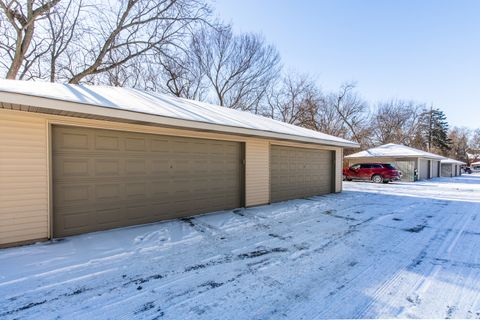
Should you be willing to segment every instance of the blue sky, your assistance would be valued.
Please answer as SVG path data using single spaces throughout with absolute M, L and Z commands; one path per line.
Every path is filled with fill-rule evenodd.
M 479 128 L 480 122 L 480 1 L 472 0 L 424 0 L 420 1 L 366 0 L 295 1 L 279 0 L 216 0 L 213 4 L 217 14 L 224 22 L 232 22 L 236 31 L 261 33 L 267 41 L 278 48 L 286 69 L 312 74 L 324 90 L 333 90 L 346 81 L 356 81 L 359 93 L 370 102 L 395 98 L 412 99 L 419 102 L 432 103 L 445 111 L 451 125 Z

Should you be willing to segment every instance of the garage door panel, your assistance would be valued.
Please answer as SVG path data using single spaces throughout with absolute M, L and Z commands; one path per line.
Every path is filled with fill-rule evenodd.
M 126 207 L 126 219 L 131 221 L 132 220 L 141 220 L 145 222 L 151 221 L 149 216 L 146 215 L 145 212 L 152 212 L 152 211 L 149 205 L 142 204 L 145 202 L 141 202 L 143 203 L 139 203 L 136 205 L 130 205 Z
M 131 183 L 127 183 L 125 186 L 125 196 L 129 199 L 133 198 L 137 198 L 139 197 L 143 199 L 149 195 L 148 188 L 148 184 L 145 182 L 133 182 Z
M 316 195 L 330 193 L 332 189 L 333 155 L 331 151 L 279 146 L 271 146 L 271 201 L 273 202 Z
M 189 150 L 191 146 L 191 144 L 184 140 L 176 139 L 172 141 L 172 145 L 173 145 L 172 151 L 175 155 L 180 156 L 187 154 L 191 153 L 190 152 Z
M 149 140 L 150 142 L 150 149 L 149 151 L 157 153 L 170 153 L 171 147 L 170 142 L 168 139 L 158 138 L 153 138 Z
M 89 143 L 92 139 L 87 133 L 77 132 L 76 133 L 70 132 L 65 132 L 63 135 L 58 137 L 54 142 L 55 144 L 60 146 L 65 149 L 71 149 L 88 150 L 90 147 Z
M 119 137 L 114 135 L 114 134 L 109 135 L 103 134 L 97 134 L 95 137 L 95 150 L 100 151 L 120 151 L 120 139 Z
M 64 215 L 63 218 L 63 227 L 67 230 L 69 230 L 83 228 L 87 227 L 89 224 L 91 213 L 88 211 L 82 211 L 80 212 L 76 212 L 69 214 Z
M 55 167 L 54 172 L 55 175 L 60 178 L 69 177 L 87 177 L 91 174 L 90 171 L 92 166 L 90 161 L 87 159 L 77 159 L 73 158 L 69 159 L 65 158 L 61 160 L 61 165 Z
M 114 159 L 99 159 L 94 161 L 94 176 L 118 176 L 120 175 L 121 165 L 120 160 Z
M 125 160 L 125 174 L 128 175 L 146 175 L 147 173 L 147 163 L 145 159 L 129 159 Z
M 84 185 L 80 184 L 78 185 L 70 185 L 72 186 L 65 185 L 55 188 L 55 194 L 59 197 L 63 203 L 81 204 L 82 202 L 87 201 L 90 197 L 89 192 L 90 194 L 90 185 L 86 184 Z
M 129 151 L 138 152 L 140 151 L 143 152 L 147 151 L 146 146 L 146 139 L 141 137 L 128 137 L 126 138 L 125 139 L 125 151 Z
M 155 175 L 159 175 L 161 176 L 168 175 L 170 171 L 170 160 L 166 157 L 162 156 L 159 160 L 157 157 L 153 160 L 152 160 L 150 164 L 151 168 L 151 173 Z
M 95 184 L 94 190 L 95 194 L 94 198 L 95 198 L 96 201 L 103 201 L 107 200 L 116 201 L 120 201 L 122 198 L 121 185 L 116 183 L 111 183 L 107 184 Z
M 54 233 L 56 237 L 141 223 L 153 222 L 164 219 L 238 207 L 242 206 L 242 148 L 240 143 L 188 138 L 171 137 L 96 129 L 54 126 L 53 131 L 53 189 Z
M 97 224 L 105 226 L 106 225 L 110 226 L 114 226 L 120 224 L 122 220 L 123 216 L 122 215 L 123 208 L 118 206 L 114 206 L 104 209 L 100 209 L 94 210 L 91 212 L 94 216 L 94 220 Z M 84 227 L 88 227 L 88 223 L 87 225 Z

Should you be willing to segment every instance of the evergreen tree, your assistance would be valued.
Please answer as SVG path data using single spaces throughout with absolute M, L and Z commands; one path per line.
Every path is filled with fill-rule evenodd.
M 444 112 L 437 108 L 432 107 L 430 110 L 423 112 L 422 123 L 423 130 L 428 152 L 439 152 L 446 155 L 451 148 L 451 141 L 449 137 L 448 138 L 449 125 L 446 119 Z

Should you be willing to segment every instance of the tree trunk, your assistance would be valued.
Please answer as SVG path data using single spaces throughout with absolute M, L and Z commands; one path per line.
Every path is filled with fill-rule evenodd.
M 32 39 L 34 32 L 34 25 L 33 23 L 25 29 L 25 34 L 23 35 L 21 29 L 17 33 L 17 42 L 16 47 L 15 54 L 6 76 L 7 79 L 16 79 L 16 78 L 24 60 L 26 52 L 28 49 Z

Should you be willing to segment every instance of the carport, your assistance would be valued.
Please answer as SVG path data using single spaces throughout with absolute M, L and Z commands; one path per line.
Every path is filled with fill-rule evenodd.
M 411 182 L 415 181 L 415 171 L 417 171 L 417 180 L 424 180 L 434 178 L 440 176 L 440 161 L 445 158 L 441 156 L 421 150 L 397 144 L 390 143 L 349 155 L 345 156 L 349 166 L 360 163 L 390 163 L 402 172 L 402 180 Z
M 469 165 L 471 166 L 473 170 L 480 170 L 480 161 L 475 161 L 477 162 L 473 162 Z

